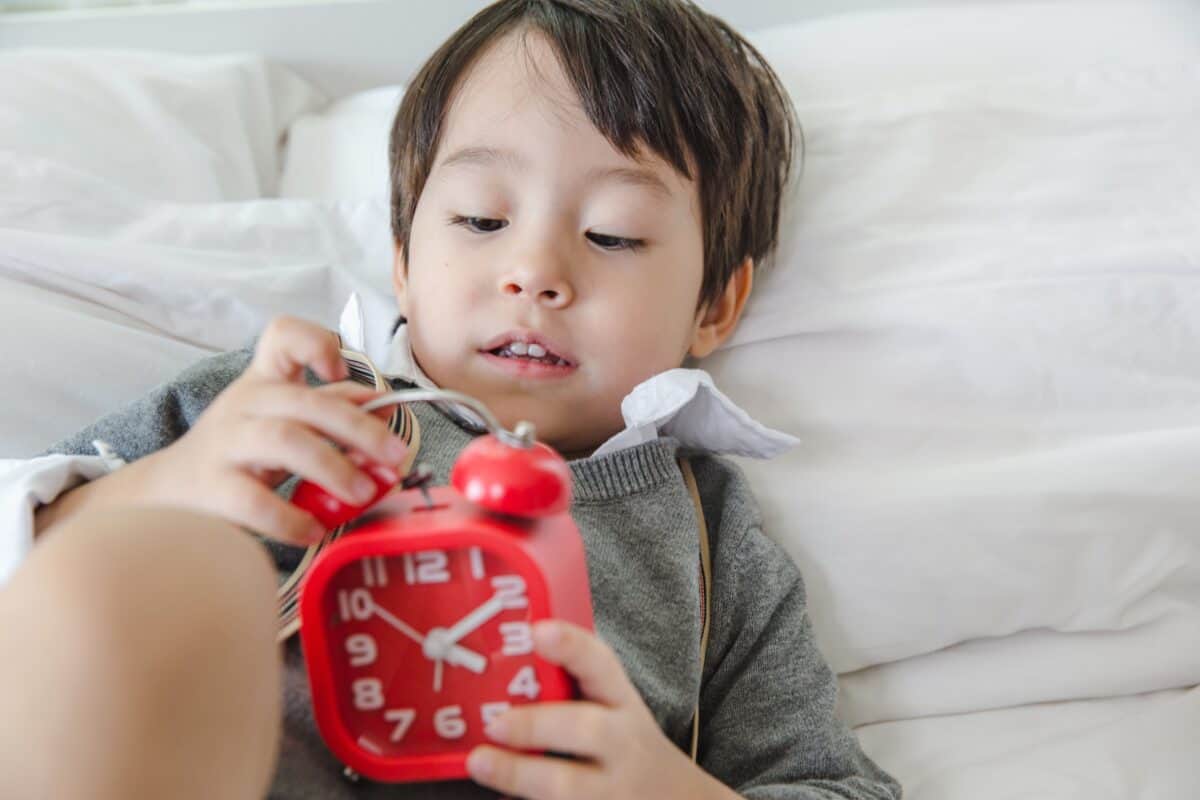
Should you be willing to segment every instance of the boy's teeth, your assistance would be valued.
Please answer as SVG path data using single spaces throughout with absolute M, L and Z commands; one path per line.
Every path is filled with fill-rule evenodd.
M 497 355 L 512 358 L 524 358 L 541 361 L 551 365 L 566 366 L 568 362 L 550 353 L 542 346 L 537 344 L 514 341 L 492 352 Z

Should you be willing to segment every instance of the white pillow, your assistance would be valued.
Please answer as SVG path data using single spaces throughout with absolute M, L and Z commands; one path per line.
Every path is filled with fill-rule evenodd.
M 32 49 L 0 53 L 0 151 L 31 159 L 44 159 L 111 182 L 147 198 L 187 202 L 212 202 L 248 199 L 275 194 L 281 165 L 278 153 L 281 136 L 295 116 L 325 102 L 318 91 L 292 73 L 252 55 L 198 57 L 146 52 Z
M 0 458 L 29 456 L 125 404 L 209 353 L 244 346 L 275 314 L 292 313 L 334 328 L 350 292 L 358 292 L 379 324 L 368 334 L 385 339 L 396 307 L 390 295 L 391 241 L 386 203 L 377 201 L 330 203 L 268 199 L 239 202 L 177 204 L 148 201 L 102 180 L 45 160 L 31 162 L 0 152 L 0 340 L 6 343 L 0 366 L 0 384 L 10 388 L 0 396 Z
M 332 200 L 355 200 L 387 197 L 389 189 L 388 143 L 391 127 L 403 93 L 403 88 L 397 86 L 374 89 L 352 95 L 319 112 L 303 115 L 292 124 L 288 134 L 289 141 L 279 192 L 280 197 Z
M 787 206 L 777 263 L 762 274 L 738 334 L 707 365 L 725 391 L 759 418 L 802 437 L 801 447 L 780 461 L 744 464 L 764 506 L 769 530 L 799 562 L 807 578 L 814 624 L 824 651 L 844 679 L 846 716 L 855 722 L 1165 688 L 1200 682 L 1200 496 L 1186 476 L 1200 469 L 1200 279 L 1200 42 L 1180 5 L 1149 3 L 1011 4 L 995 8 L 928 9 L 857 15 L 767 32 L 754 38 L 791 88 L 808 138 L 807 170 Z

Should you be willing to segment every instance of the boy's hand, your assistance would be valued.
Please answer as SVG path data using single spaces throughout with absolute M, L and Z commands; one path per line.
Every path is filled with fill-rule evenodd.
M 378 394 L 374 389 L 347 381 L 312 388 L 304 382 L 305 365 L 325 381 L 339 381 L 348 375 L 334 335 L 326 329 L 298 318 L 276 317 L 264 331 L 248 369 L 220 393 L 185 435 L 168 447 L 130 465 L 112 476 L 138 467 L 137 501 L 143 504 L 168 504 L 208 511 L 267 536 L 292 544 L 309 544 L 325 533 L 311 515 L 286 502 L 271 490 L 292 472 L 313 481 L 348 503 L 357 504 L 374 495 L 376 485 L 327 439 L 362 453 L 384 466 L 401 463 L 407 447 L 387 429 L 390 406 L 368 413 L 358 406 Z M 361 494 L 356 484 L 365 482 Z
M 534 755 L 488 746 L 473 749 L 466 766 L 475 781 L 507 794 L 537 800 L 604 798 L 689 798 L 732 798 L 738 795 L 700 769 L 663 734 L 611 648 L 592 633 L 563 621 L 544 621 L 534 626 L 535 649 L 542 658 L 562 666 L 576 678 L 585 700 L 518 706 L 497 717 L 484 732 L 495 742 L 519 750 L 546 750 L 578 756 L 579 760 Z

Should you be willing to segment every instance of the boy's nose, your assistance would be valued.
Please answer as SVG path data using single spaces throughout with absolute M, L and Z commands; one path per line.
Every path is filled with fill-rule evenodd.
M 530 274 L 510 275 L 501 281 L 501 293 L 508 296 L 522 296 L 544 307 L 557 309 L 567 307 L 573 300 L 573 289 L 567 281 L 560 278 Z

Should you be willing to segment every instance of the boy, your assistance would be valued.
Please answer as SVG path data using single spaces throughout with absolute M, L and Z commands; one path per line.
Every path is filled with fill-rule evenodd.
M 395 121 L 391 146 L 395 293 L 405 323 L 392 347 L 408 365 L 394 384 L 431 383 L 482 399 L 505 425 L 532 420 L 540 437 L 571 459 L 575 518 L 585 540 L 598 636 L 555 621 L 534 628 L 535 648 L 579 679 L 580 701 L 514 708 L 498 718 L 468 762 L 474 782 L 400 786 L 346 782 L 314 729 L 296 640 L 285 648 L 283 733 L 277 734 L 280 669 L 270 642 L 273 582 L 230 521 L 286 543 L 304 544 L 319 535 L 312 520 L 271 491 L 291 472 L 353 502 L 362 475 L 326 438 L 394 465 L 405 453 L 380 419 L 357 408 L 371 393 L 347 383 L 305 386 L 304 366 L 328 382 L 345 377 L 334 337 L 314 325 L 285 317 L 272 323 L 254 348 L 208 359 L 130 408 L 53 447 L 54 453 L 86 453 L 101 438 L 132 463 L 56 498 L 45 492 L 33 528 L 50 532 L 0 596 L 5 653 L 61 653 L 40 673 L 19 657 L 1 671 L 0 718 L 39 718 L 20 737 L 6 732 L 3 766 L 21 795 L 184 796 L 277 797 L 475 797 L 501 792 L 527 798 L 898 798 L 900 787 L 870 761 L 834 714 L 835 680 L 814 647 L 800 577 L 789 558 L 761 533 L 758 512 L 738 470 L 702 450 L 709 432 L 695 425 L 626 430 L 622 404 L 635 388 L 670 386 L 684 360 L 707 356 L 733 333 L 751 288 L 753 269 L 773 248 L 792 144 L 791 109 L 773 74 L 736 32 L 682 0 L 504 0 L 481 11 L 438 50 L 410 85 Z M 676 456 L 688 455 L 697 479 L 712 550 L 712 626 L 701 670 L 695 516 Z M 420 405 L 420 457 L 441 481 L 473 432 L 462 418 Z M 57 722 L 71 715 L 106 738 L 69 736 Z M 686 756 L 697 701 L 701 720 L 698 763 Z M 53 771 L 58 746 L 74 748 L 72 769 Z M 69 669 L 76 650 L 96 665 L 87 673 Z M 547 749 L 575 757 L 566 759 L 519 752 Z M 277 564 L 296 554 L 276 546 Z

